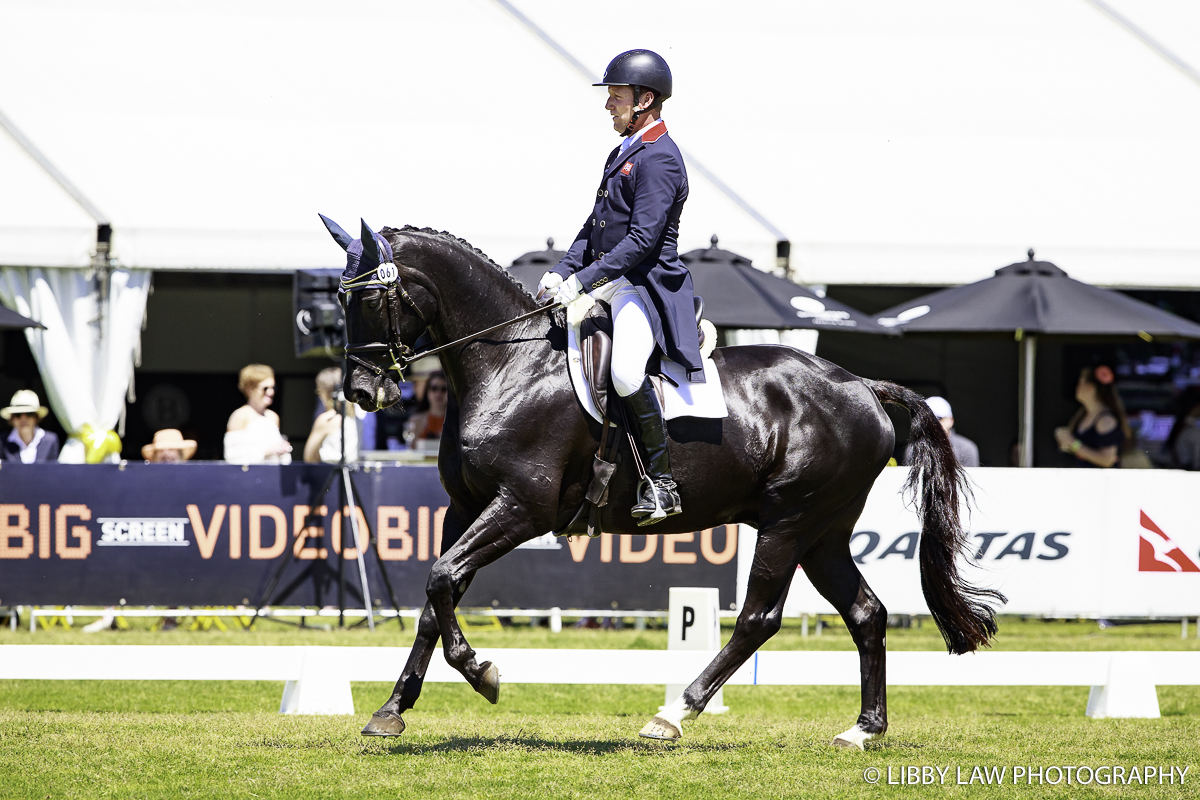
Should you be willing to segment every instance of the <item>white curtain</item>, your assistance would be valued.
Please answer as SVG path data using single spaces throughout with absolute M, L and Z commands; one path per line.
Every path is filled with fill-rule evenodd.
M 69 435 L 76 435 L 87 425 L 97 432 L 113 431 L 120 419 L 134 367 L 134 354 L 139 345 L 151 277 L 150 270 L 121 269 L 4 267 L 0 273 L 0 300 L 13 309 L 45 326 L 45 330 L 29 329 L 25 332 L 48 394 L 46 400 Z M 77 437 L 64 444 L 60 461 L 83 463 L 84 445 Z

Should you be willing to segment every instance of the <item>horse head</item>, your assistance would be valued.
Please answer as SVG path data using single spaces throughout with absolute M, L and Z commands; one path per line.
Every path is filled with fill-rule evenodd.
M 348 368 L 342 381 L 345 397 L 367 411 L 375 411 L 393 405 L 401 399 L 399 382 L 403 380 L 402 368 L 412 354 L 412 346 L 433 320 L 436 307 L 431 293 L 422 290 L 415 298 L 402 283 L 399 266 L 395 261 L 391 245 L 386 238 L 372 231 L 365 221 L 361 221 L 361 238 L 354 239 L 332 220 L 321 214 L 322 220 L 337 243 L 346 251 L 347 261 L 340 283 L 339 296 L 346 318 Z

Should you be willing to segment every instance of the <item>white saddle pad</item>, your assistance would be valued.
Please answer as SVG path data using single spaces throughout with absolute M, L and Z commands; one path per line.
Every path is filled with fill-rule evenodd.
M 664 357 L 662 361 L 662 371 L 679 385 L 674 387 L 669 381 L 662 381 L 662 387 L 665 398 L 664 416 L 668 420 L 680 417 L 725 418 L 728 414 L 717 367 L 711 358 L 706 355 L 703 359 L 706 381 L 702 384 L 688 382 L 685 368 Z M 602 414 L 593 401 L 584 378 L 580 345 L 580 331 L 583 314 L 587 309 L 574 309 L 575 304 L 585 305 L 590 298 L 583 294 L 568 310 L 568 369 L 576 395 L 585 410 L 598 422 L 602 422 Z

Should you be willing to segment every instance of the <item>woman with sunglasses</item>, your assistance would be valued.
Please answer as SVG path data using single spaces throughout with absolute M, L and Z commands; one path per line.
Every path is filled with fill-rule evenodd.
M 405 428 L 405 439 L 411 448 L 417 440 L 440 440 L 442 430 L 448 405 L 448 381 L 444 372 L 439 370 L 430 374 L 425 389 L 424 395 L 417 408 L 417 412 L 407 422 Z
M 40 404 L 37 394 L 30 390 L 20 390 L 13 395 L 9 406 L 0 410 L 0 417 L 10 422 L 12 429 L 4 444 L 2 461 L 27 464 L 57 460 L 60 447 L 58 436 L 41 428 L 38 422 L 48 414 L 48 409 Z

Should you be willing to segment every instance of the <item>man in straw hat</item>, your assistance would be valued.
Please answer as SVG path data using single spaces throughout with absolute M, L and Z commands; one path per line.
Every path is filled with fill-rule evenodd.
M 197 443 L 193 440 L 185 440 L 178 429 L 164 429 L 156 432 L 151 443 L 142 447 L 142 456 L 146 461 L 158 463 L 176 463 L 188 460 L 195 454 Z
M 0 410 L 0 417 L 10 422 L 13 429 L 5 441 L 3 451 L 3 461 L 28 464 L 58 460 L 60 446 L 56 433 L 46 431 L 37 424 L 48 414 L 48 409 L 41 405 L 36 392 L 29 390 L 19 390 L 13 396 L 9 406 Z

